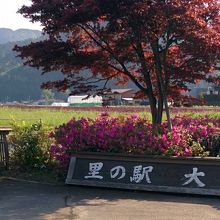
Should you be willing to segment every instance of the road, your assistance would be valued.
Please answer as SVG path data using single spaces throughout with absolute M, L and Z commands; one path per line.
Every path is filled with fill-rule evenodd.
M 53 185 L 8 179 L 0 178 L 0 220 L 73 220 L 134 220 L 210 220 L 220 220 L 220 198 L 214 197 L 170 194 L 121 190 L 73 186 L 57 185 Z

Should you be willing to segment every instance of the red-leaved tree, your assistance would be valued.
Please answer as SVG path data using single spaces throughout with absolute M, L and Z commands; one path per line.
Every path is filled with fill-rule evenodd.
M 20 47 L 16 45 L 15 49 L 21 58 L 25 59 L 25 64 L 41 69 L 43 73 L 60 70 L 64 75 L 64 79 L 44 84 L 45 88 L 55 88 L 61 91 L 71 88 L 73 93 L 83 92 L 88 94 L 92 91 L 98 94 L 102 92 L 107 88 L 109 80 L 114 79 L 120 84 L 125 84 L 130 80 L 138 87 L 139 91 L 149 98 L 153 124 L 155 128 L 161 123 L 162 119 L 163 106 L 165 106 L 168 122 L 168 127 L 171 128 L 169 112 L 166 100 L 170 97 L 177 98 L 182 90 L 186 90 L 189 83 L 196 83 L 202 80 L 217 83 L 220 77 L 214 73 L 220 57 L 220 7 L 219 0 L 101 0 L 32 0 L 32 6 L 23 6 L 19 12 L 34 22 L 41 22 L 44 32 L 47 36 L 45 40 Z M 98 81 L 105 81 L 102 88 L 96 86 Z M 88 74 L 84 73 L 86 69 Z

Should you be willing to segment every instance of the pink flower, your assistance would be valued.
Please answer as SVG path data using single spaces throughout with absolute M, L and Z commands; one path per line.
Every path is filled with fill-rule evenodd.
M 95 119 L 81 118 L 79 121 L 74 118 L 67 123 L 55 129 L 53 133 L 50 135 L 55 141 L 51 148 L 51 153 L 55 159 L 61 162 L 61 164 L 66 164 L 69 159 L 67 151 L 72 150 L 77 152 L 82 151 L 111 152 L 135 154 L 143 154 L 150 153 L 162 155 L 188 156 L 192 156 L 192 147 L 193 141 L 198 143 L 203 144 L 203 140 L 208 138 L 211 134 L 220 129 L 220 119 L 211 119 L 205 116 L 204 120 L 183 116 L 177 116 L 172 119 L 173 127 L 171 131 L 168 131 L 166 122 L 160 126 L 160 134 L 155 136 L 152 132 L 152 126 L 150 122 L 144 118 L 140 118 L 137 114 L 123 118 L 110 117 L 107 113 L 103 113 Z

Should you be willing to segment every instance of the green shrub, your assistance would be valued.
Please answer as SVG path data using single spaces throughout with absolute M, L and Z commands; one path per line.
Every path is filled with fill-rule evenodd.
M 51 140 L 49 136 L 50 129 L 44 125 L 41 121 L 30 125 L 25 124 L 25 122 L 19 123 L 15 122 L 13 125 L 13 131 L 9 138 L 10 146 L 11 144 L 10 160 L 10 164 L 13 169 L 24 171 L 30 171 L 35 169 L 39 169 L 50 168 L 52 160 L 51 162 L 50 150 Z

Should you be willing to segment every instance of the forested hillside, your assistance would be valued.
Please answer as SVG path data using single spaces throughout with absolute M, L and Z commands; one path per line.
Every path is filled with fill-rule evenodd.
M 9 29 L 0 29 L 0 91 L 0 102 L 13 101 L 18 101 L 37 100 L 42 98 L 42 91 L 40 88 L 41 83 L 48 80 L 57 79 L 60 75 L 57 73 L 53 73 L 46 76 L 41 76 L 41 72 L 33 68 L 28 67 L 23 65 L 22 60 L 16 56 L 16 52 L 12 51 L 15 44 L 24 45 L 29 43 L 34 40 L 39 40 L 41 36 L 41 31 L 23 30 L 13 31 Z M 1 43 L 4 42 L 4 44 Z

